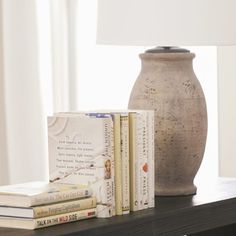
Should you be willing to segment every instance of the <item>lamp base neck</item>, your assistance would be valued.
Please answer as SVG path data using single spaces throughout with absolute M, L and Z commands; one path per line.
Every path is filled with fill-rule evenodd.
M 163 46 L 159 46 L 151 49 L 146 50 L 145 53 L 190 53 L 190 51 L 186 49 L 178 47 Z

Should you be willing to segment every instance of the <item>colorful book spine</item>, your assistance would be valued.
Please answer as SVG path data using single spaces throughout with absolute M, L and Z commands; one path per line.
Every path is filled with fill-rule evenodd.
M 154 144 L 154 131 L 155 133 L 154 126 L 154 111 L 148 111 L 148 153 L 148 204 L 149 208 L 151 208 L 155 207 L 155 170 L 155 165 Z
M 129 165 L 129 117 L 128 113 L 126 114 L 121 114 L 121 159 L 122 165 L 121 163 L 122 177 L 122 210 L 123 214 L 128 214 L 130 211 L 130 181 L 129 174 L 130 176 Z
M 137 211 L 141 209 L 141 205 L 142 197 L 141 199 L 142 194 L 141 187 L 141 180 L 140 155 L 142 152 L 142 130 L 141 126 L 142 122 L 140 114 L 139 114 L 135 112 L 131 112 L 129 118 L 130 116 L 130 203 L 131 211 Z
M 77 200 L 61 202 L 61 203 L 52 204 L 39 206 L 33 207 L 33 218 L 38 218 L 55 215 L 69 213 L 69 212 L 78 211 L 86 209 L 96 208 L 96 198 L 94 197 L 90 197 L 92 198 L 86 198 Z

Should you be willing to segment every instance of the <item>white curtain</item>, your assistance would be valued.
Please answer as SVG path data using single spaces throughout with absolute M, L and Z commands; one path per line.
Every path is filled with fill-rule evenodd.
M 122 87 L 123 95 L 126 88 L 127 96 L 134 81 L 128 81 L 127 78 L 136 78 L 136 74 L 128 68 L 137 66 L 139 62 L 134 61 L 141 49 L 129 48 L 135 56 L 124 62 L 124 54 L 128 49 L 115 48 L 111 50 L 106 47 L 91 45 L 91 19 L 96 9 L 91 10 L 91 6 L 96 7 L 84 1 L 73 0 L 0 0 L 0 184 L 16 183 L 24 181 L 46 179 L 48 178 L 47 130 L 46 123 L 46 116 L 57 111 L 77 110 L 77 102 L 84 109 L 100 105 L 115 106 L 117 101 L 120 106 L 122 101 L 116 99 L 120 94 L 118 86 Z M 233 52 L 230 48 L 219 51 L 219 87 L 220 157 L 220 173 L 228 176 L 230 167 L 230 176 L 234 175 L 234 142 L 233 133 L 236 129 L 233 120 L 232 110 L 226 105 L 234 101 L 232 97 L 235 82 L 232 77 L 234 69 L 233 60 Z M 125 68 L 121 74 L 114 75 L 113 71 L 117 69 L 117 65 L 113 61 L 109 65 L 110 58 L 114 56 L 114 51 L 117 58 L 121 53 L 122 61 L 117 61 L 119 66 Z M 102 89 L 107 93 L 107 88 L 100 88 L 102 83 L 109 86 L 111 93 L 106 96 L 100 96 Z M 79 101 L 77 97 L 77 74 L 81 75 Z M 77 71 L 78 66 L 76 50 L 80 52 L 80 72 Z M 97 95 L 99 99 L 95 99 L 88 95 L 88 91 Z M 90 70 L 92 62 L 95 70 Z M 77 36 L 79 31 L 81 35 L 78 40 Z M 228 61 L 229 52 L 232 59 Z M 76 12 L 81 16 L 78 20 Z M 135 63 L 127 67 L 129 62 Z M 78 13 L 77 5 L 80 4 Z M 226 76 L 225 69 L 229 72 Z M 115 98 L 108 100 L 107 97 Z M 125 88 L 120 85 L 125 84 Z M 94 37 L 95 42 L 95 30 Z
M 0 108 L 0 184 L 15 183 L 34 180 L 46 180 L 48 176 L 47 132 L 46 116 L 53 112 L 71 109 L 70 105 L 73 101 L 69 92 L 68 59 L 69 55 L 67 34 L 68 28 L 68 17 L 63 17 L 68 14 L 67 0 L 50 1 L 42 0 L 0 0 Z

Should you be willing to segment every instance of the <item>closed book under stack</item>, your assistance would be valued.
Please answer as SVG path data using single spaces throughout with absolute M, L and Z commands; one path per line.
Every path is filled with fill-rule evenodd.
M 0 187 L 0 227 L 7 227 L 27 229 L 35 229 L 78 220 L 90 218 L 96 216 L 96 198 L 91 197 L 92 191 L 87 187 L 78 185 L 66 184 L 56 184 L 44 182 L 29 182 L 20 184 L 4 186 Z

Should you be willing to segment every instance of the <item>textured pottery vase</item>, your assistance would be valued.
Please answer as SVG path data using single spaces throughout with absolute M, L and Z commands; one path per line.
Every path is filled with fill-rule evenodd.
M 142 65 L 141 71 L 131 93 L 129 104 L 129 109 L 151 109 L 155 110 L 155 194 L 165 196 L 188 195 L 196 193 L 196 187 L 193 182 L 195 176 L 200 166 L 204 154 L 207 132 L 207 113 L 205 99 L 201 86 L 193 71 L 192 61 L 195 55 L 187 51 L 185 52 L 164 53 L 160 52 L 154 53 L 151 52 L 140 54 Z

